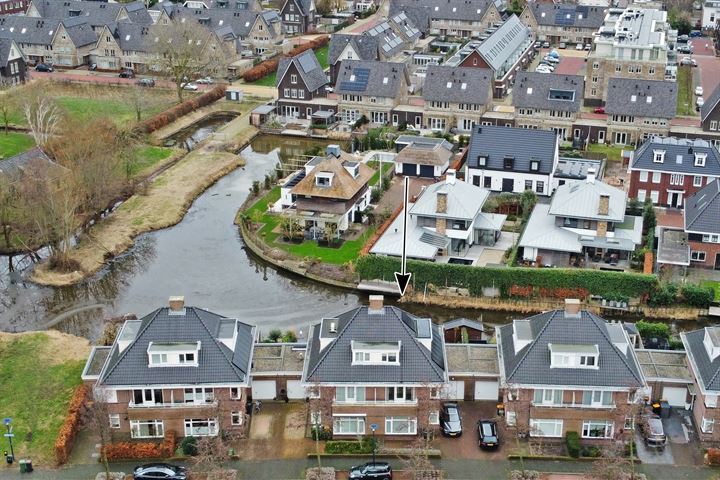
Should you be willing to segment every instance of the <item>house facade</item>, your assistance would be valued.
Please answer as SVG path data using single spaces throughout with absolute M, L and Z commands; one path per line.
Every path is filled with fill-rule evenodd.
M 538 130 L 480 125 L 472 130 L 466 166 L 465 178 L 474 185 L 481 186 L 492 191 L 520 193 L 529 189 L 542 196 L 550 196 L 553 173 L 559 158 L 558 151 L 558 136 L 554 131 Z
M 720 86 L 718 86 L 710 95 L 700 109 L 701 125 L 702 132 L 712 136 L 714 141 L 720 142 Z M 718 145 L 716 142 L 716 148 Z
M 430 33 L 436 35 L 461 37 L 466 38 L 478 37 L 484 30 L 496 24 L 501 23 L 503 19 L 502 14 L 505 9 L 504 2 L 488 0 L 449 0 L 445 1 L 437 0 L 428 1 L 424 0 L 397 0 L 392 2 L 391 11 L 406 10 L 409 14 L 412 9 L 422 9 L 424 14 L 428 16 L 430 25 Z M 420 27 L 419 22 L 414 23 Z
M 676 208 L 683 208 L 685 199 L 713 181 L 714 178 L 720 177 L 720 154 L 716 148 L 706 140 L 699 139 L 659 138 L 655 137 L 648 140 L 635 151 L 630 166 L 630 187 L 628 192 L 629 198 L 636 198 L 642 202 L 649 197 L 654 205 Z
M 15 41 L 11 39 L 4 38 L 0 38 L 0 84 L 4 84 L 17 85 L 25 82 L 27 74 L 27 67 L 24 55 Z
M 276 83 L 278 91 L 278 98 L 277 103 L 279 114 L 285 117 L 292 118 L 310 119 L 315 111 L 327 111 L 335 114 L 337 107 L 337 102 L 327 100 L 327 88 L 328 80 L 312 49 L 310 49 L 292 58 L 282 58 L 279 63 Z
M 555 2 L 538 2 L 527 3 L 519 17 L 523 24 L 534 31 L 538 40 L 545 41 L 557 46 L 560 42 L 579 44 L 592 44 L 594 34 L 603 23 L 605 15 L 605 9 L 599 6 L 591 5 L 556 4 Z
M 286 0 L 280 11 L 282 21 L 285 31 L 289 36 L 300 35 L 308 33 L 314 33 L 320 17 L 317 13 L 314 0 Z
M 26 12 L 29 2 L 28 0 L 2 0 L 0 3 L 0 15 L 22 14 Z
M 695 396 L 692 406 L 693 418 L 699 438 L 703 443 L 716 444 L 720 442 L 720 409 L 718 405 L 718 397 L 720 393 L 720 377 L 717 373 L 720 369 L 720 327 L 714 326 L 707 326 L 705 328 L 680 334 L 683 343 L 687 354 L 687 361 L 692 372 L 695 390 Z
M 720 18 L 720 1 L 714 0 L 705 0 L 703 3 L 701 24 L 703 29 L 716 29 L 718 26 L 718 21 Z
M 332 430 L 334 438 L 353 438 L 371 433 L 370 425 L 377 424 L 375 435 L 391 439 L 407 439 L 417 435 L 430 426 L 439 424 L 439 401 L 448 382 L 447 363 L 442 329 L 428 318 L 420 318 L 393 306 L 384 305 L 382 296 L 371 295 L 369 305 L 362 306 L 312 325 L 309 332 L 309 341 L 302 379 L 311 396 L 310 406 L 312 419 Z
M 185 306 L 183 297 L 171 297 L 168 306 L 160 308 L 140 319 L 125 321 L 111 347 L 94 347 L 83 373 L 83 380 L 93 385 L 94 397 L 107 403 L 111 430 L 115 439 L 145 439 L 162 438 L 167 431 L 174 430 L 178 436 L 214 436 L 224 431 L 241 430 L 245 423 L 245 405 L 248 394 L 252 353 L 255 336 L 255 327 L 196 307 Z
M 688 237 L 688 242 L 690 246 L 690 266 L 720 270 L 720 179 L 716 178 L 694 194 L 687 198 L 684 213 L 684 230 Z
M 500 327 L 497 337 L 500 372 L 500 382 L 506 410 L 505 419 L 508 426 L 532 437 L 563 439 L 570 431 L 577 432 L 584 444 L 602 443 L 625 438 L 625 432 L 631 429 L 641 401 L 646 382 L 628 335 L 620 323 L 610 323 L 587 311 L 582 310 L 578 300 L 566 300 L 566 309 L 546 312 Z

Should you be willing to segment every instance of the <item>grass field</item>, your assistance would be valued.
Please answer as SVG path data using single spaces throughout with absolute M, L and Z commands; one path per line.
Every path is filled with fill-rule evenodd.
M 714 300 L 716 301 L 720 301 L 720 282 L 716 281 L 709 280 L 705 280 L 700 283 L 704 287 L 710 287 L 713 289 L 714 293 Z
M 159 147 L 155 146 L 142 146 L 136 150 L 137 160 L 132 169 L 131 174 L 136 175 L 153 166 L 159 162 L 168 158 L 172 154 L 173 150 L 172 148 Z
M 375 161 L 370 161 L 372 162 L 368 162 L 368 167 L 369 166 L 377 171 L 373 175 L 369 181 L 369 186 L 375 186 L 378 182 L 380 177 L 379 166 L 379 162 Z M 395 164 L 392 162 L 384 162 L 382 167 L 384 175 L 391 169 L 395 167 Z M 387 184 L 387 178 L 385 182 Z
M 692 71 L 692 67 L 688 66 L 680 66 L 677 71 L 677 83 L 678 87 L 677 104 L 677 115 L 693 116 L 697 114 L 695 110 L 695 101 L 693 93 Z
M 327 45 L 314 51 L 318 60 L 323 69 L 328 68 L 328 56 L 329 46 Z M 272 73 L 252 83 L 253 85 L 266 86 L 275 86 L 276 81 L 276 77 L 277 71 Z
M 17 458 L 28 457 L 41 464 L 51 464 L 54 460 L 54 445 L 58 431 L 64 421 L 68 405 L 74 388 L 82 382 L 80 376 L 90 349 L 86 340 L 50 331 L 46 333 L 37 333 L 22 335 L 3 334 L 0 338 L 0 397 L 2 401 L 2 416 L 12 418 L 14 438 L 13 446 Z M 7 446 L 3 438 L 3 450 Z
M 13 132 L 3 133 L 5 132 L 0 132 L 0 160 L 8 158 L 28 150 L 34 146 L 34 141 L 31 136 L 23 133 Z
M 590 152 L 602 154 L 607 156 L 608 161 L 622 161 L 622 150 L 633 150 L 633 148 L 629 146 L 613 145 L 609 145 L 593 143 L 588 145 L 588 151 Z
M 371 227 L 361 236 L 357 239 L 345 242 L 338 248 L 320 247 L 316 241 L 307 240 L 300 244 L 289 244 L 276 241 L 281 235 L 272 231 L 279 225 L 280 216 L 266 213 L 268 204 L 277 201 L 280 197 L 280 187 L 275 187 L 249 209 L 246 213 L 251 219 L 255 211 L 263 213 L 261 221 L 262 226 L 257 233 L 269 245 L 286 251 L 299 258 L 312 257 L 317 258 L 324 262 L 332 264 L 343 264 L 355 260 L 367 240 L 375 232 L 375 227 Z

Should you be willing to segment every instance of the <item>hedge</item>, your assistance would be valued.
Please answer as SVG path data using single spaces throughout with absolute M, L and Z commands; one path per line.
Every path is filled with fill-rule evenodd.
M 139 129 L 145 133 L 151 133 L 171 123 L 179 118 L 200 108 L 208 105 L 219 99 L 224 98 L 226 89 L 226 85 L 218 85 L 210 90 L 198 96 L 189 99 L 144 121 L 140 124 Z
M 708 465 L 715 466 L 720 465 L 720 449 L 716 448 L 708 448 L 707 450 L 707 454 L 706 459 Z
M 243 79 L 247 82 L 253 82 L 258 80 L 277 71 L 281 57 L 280 56 L 264 61 L 243 73 Z M 323 36 L 297 46 L 290 51 L 287 55 L 289 57 L 293 57 L 309 49 L 319 48 L 325 45 L 329 42 L 329 36 Z
M 580 443 L 580 438 L 578 432 L 568 431 L 566 434 L 566 443 L 569 456 L 577 459 L 580 455 L 581 450 Z
M 558 298 L 564 289 L 570 296 L 588 291 L 592 295 L 611 296 L 643 297 L 654 291 L 658 283 L 654 275 L 596 270 L 548 268 L 495 268 L 445 264 L 423 261 L 407 260 L 407 270 L 413 274 L 411 281 L 418 288 L 423 288 L 426 283 L 441 287 L 447 286 L 452 287 L 467 288 L 473 296 L 481 296 L 483 288 L 491 287 L 499 288 L 502 296 L 509 296 L 519 287 L 526 289 L 525 294 L 516 296 L 528 296 L 527 291 L 535 295 L 543 294 Z M 357 259 L 356 270 L 362 280 L 382 280 L 393 281 L 395 271 L 400 271 L 400 259 L 395 257 L 387 257 L 368 255 Z
M 54 448 L 57 465 L 66 463 L 72 450 L 73 445 L 78 432 L 81 421 L 81 410 L 85 403 L 90 389 L 84 384 L 77 387 L 74 391 L 68 409 L 68 413 L 63 424 L 60 429 L 57 436 Z
M 360 441 L 326 441 L 324 453 L 327 454 L 371 454 L 373 451 L 373 440 L 364 436 Z
M 170 457 L 174 454 L 176 447 L 176 435 L 174 431 L 170 430 L 165 432 L 164 440 L 158 444 L 149 442 L 136 443 L 134 442 L 121 442 L 109 444 L 104 447 L 107 458 L 110 461 L 133 459 L 149 459 L 166 458 Z

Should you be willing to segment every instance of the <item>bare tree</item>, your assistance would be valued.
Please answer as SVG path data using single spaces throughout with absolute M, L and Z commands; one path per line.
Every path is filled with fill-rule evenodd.
M 99 437 L 100 455 L 100 460 L 104 467 L 107 480 L 110 480 L 110 471 L 109 462 L 107 456 L 107 447 L 111 442 L 110 410 L 109 407 L 107 393 L 99 389 L 94 392 L 92 401 L 87 404 L 83 419 L 86 426 Z
M 17 107 L 17 95 L 11 95 L 9 90 L 13 87 L 10 83 L 3 79 L 4 80 L 0 80 L 0 117 L 2 120 L 5 134 L 9 134 L 9 127 L 11 115 Z
M 414 441 L 406 455 L 401 456 L 401 460 L 404 466 L 406 471 L 410 472 L 412 480 L 437 479 L 441 478 L 440 474 L 427 457 L 427 448 L 426 443 L 421 437 Z
M 155 95 L 148 95 L 147 88 L 137 85 L 130 89 L 129 95 L 127 99 L 135 114 L 136 120 L 138 123 L 142 121 L 144 115 L 149 111 L 153 110 L 158 103 L 158 97 Z
M 228 469 L 225 465 L 230 459 L 230 444 L 236 437 L 231 430 L 225 430 L 223 427 L 230 412 L 225 406 L 223 397 L 215 396 L 215 406 L 209 409 L 207 418 L 216 418 L 218 433 L 214 436 L 199 436 L 196 444 L 197 454 L 192 458 L 193 464 L 190 469 L 192 473 L 209 480 L 234 480 L 237 474 L 235 470 Z
M 34 91 L 26 100 L 23 105 L 23 113 L 33 138 L 37 146 L 42 148 L 46 146 L 49 140 L 58 133 L 62 119 L 61 112 L 50 97 L 42 95 L 39 91 Z
M 12 238 L 14 229 L 18 223 L 19 217 L 19 211 L 21 208 L 21 201 L 16 183 L 6 174 L 0 173 L 0 229 L 2 229 L 2 235 L 5 247 L 8 251 L 12 250 L 13 246 Z M 12 262 L 10 268 L 12 271 Z
M 320 442 L 324 432 L 332 432 L 332 426 L 326 427 L 328 420 L 332 422 L 332 405 L 333 393 L 332 388 L 322 388 L 317 381 L 312 386 L 307 389 L 307 394 L 308 412 L 311 428 L 312 436 L 315 440 L 316 452 L 316 457 L 318 465 L 318 469 L 322 468 L 322 464 L 320 446 Z

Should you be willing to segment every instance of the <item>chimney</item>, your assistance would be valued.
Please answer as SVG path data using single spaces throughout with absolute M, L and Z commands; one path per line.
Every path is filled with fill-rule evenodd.
M 182 313 L 184 310 L 184 296 L 170 296 L 169 299 L 169 309 L 170 313 Z
M 369 300 L 368 313 L 372 314 L 384 313 L 384 295 L 369 295 Z
M 450 185 L 454 185 L 456 181 L 456 170 L 454 169 L 448 169 L 446 173 L 446 184 Z
M 598 214 L 601 215 L 608 215 L 609 213 L 609 202 L 610 198 L 609 195 L 601 195 L 600 198 L 598 210 Z
M 580 315 L 581 303 L 579 299 L 565 299 L 565 317 L 579 317 Z
M 596 175 L 596 171 L 594 167 L 589 167 L 587 173 L 586 182 L 590 184 L 594 184 L 595 183 Z
M 437 192 L 437 198 L 436 213 L 447 213 L 447 191 L 441 190 Z

